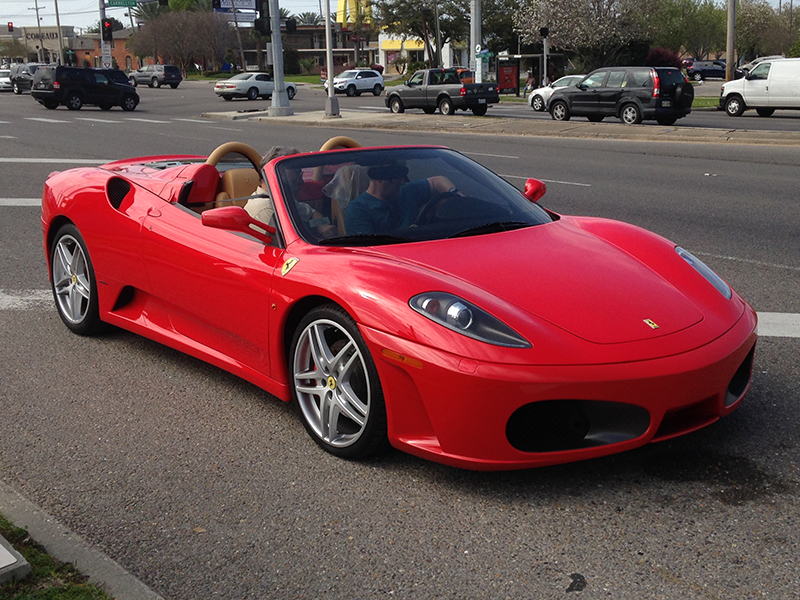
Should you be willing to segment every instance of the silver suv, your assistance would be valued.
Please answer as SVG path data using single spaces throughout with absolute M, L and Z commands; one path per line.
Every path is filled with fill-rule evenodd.
M 379 96 L 385 87 L 383 77 L 378 71 L 370 69 L 347 70 L 346 71 L 334 77 L 333 82 L 335 93 L 345 93 L 349 96 L 354 96 L 361 95 L 362 92 L 372 92 L 374 96 Z M 328 87 L 327 80 L 325 86 L 326 91 Z
M 182 80 L 182 75 L 180 70 L 177 66 L 156 64 L 158 65 L 146 65 L 137 70 L 130 72 L 128 76 L 130 84 L 135 87 L 140 83 L 145 83 L 150 87 L 158 88 L 165 84 L 169 85 L 172 89 L 176 89 Z

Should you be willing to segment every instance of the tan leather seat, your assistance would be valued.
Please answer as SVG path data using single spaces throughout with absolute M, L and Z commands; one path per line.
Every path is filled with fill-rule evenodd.
M 254 169 L 249 168 L 227 170 L 223 173 L 220 186 L 222 190 L 216 195 L 215 202 L 215 206 L 244 206 L 247 201 L 247 197 L 253 195 L 259 184 L 259 175 Z M 230 200 L 236 198 L 243 198 L 240 200 Z

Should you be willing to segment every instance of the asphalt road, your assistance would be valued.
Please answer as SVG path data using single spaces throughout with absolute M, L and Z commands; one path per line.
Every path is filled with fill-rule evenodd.
M 95 545 L 167 599 L 383 598 L 800 598 L 798 483 L 800 479 L 800 338 L 762 337 L 758 345 L 752 390 L 738 412 L 701 432 L 620 455 L 583 463 L 510 473 L 476 473 L 435 465 L 395 451 L 365 462 L 347 462 L 323 453 L 307 436 L 291 408 L 231 375 L 129 333 L 114 330 L 99 338 L 80 338 L 66 331 L 49 301 L 37 208 L 5 200 L 38 198 L 46 173 L 88 162 L 151 154 L 209 152 L 220 143 L 238 139 L 261 150 L 278 143 L 310 150 L 341 131 L 259 123 L 206 121 L 198 116 L 224 102 L 197 98 L 179 90 L 141 90 L 144 101 L 137 112 L 47 111 L 27 97 L 0 96 L 0 335 L 0 479 Z M 559 212 L 600 215 L 629 221 L 665 235 L 702 257 L 761 312 L 800 313 L 800 214 L 796 184 L 800 156 L 795 148 L 500 137 L 363 130 L 348 133 L 365 144 L 441 143 L 463 151 L 516 184 L 533 175 L 549 182 L 543 204 Z M 292 106 L 322 107 L 302 90 Z

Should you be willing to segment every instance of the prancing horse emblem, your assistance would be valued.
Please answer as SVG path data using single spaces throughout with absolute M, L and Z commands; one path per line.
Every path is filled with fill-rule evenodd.
M 659 325 L 652 320 L 650 319 L 644 319 L 643 321 L 650 327 L 655 330 L 655 329 L 659 329 Z

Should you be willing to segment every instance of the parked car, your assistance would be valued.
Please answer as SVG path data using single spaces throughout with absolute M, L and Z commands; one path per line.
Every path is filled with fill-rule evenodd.
M 152 88 L 158 88 L 165 84 L 169 85 L 172 89 L 176 89 L 182 81 L 182 75 L 179 67 L 172 65 L 165 65 L 158 64 L 154 65 L 146 65 L 139 69 L 129 73 L 128 77 L 130 84 L 135 87 L 142 83 L 146 84 Z
M 569 75 L 562 77 L 551 83 L 543 87 L 535 89 L 529 94 L 528 102 L 532 109 L 539 112 L 544 111 L 547 101 L 555 90 L 562 87 L 566 87 L 574 85 L 582 80 L 586 74 L 579 74 L 577 75 Z
M 695 58 L 693 57 L 685 57 L 681 59 L 681 67 L 686 68 L 690 66 L 695 62 Z
M 10 77 L 10 69 L 0 69 L 0 91 L 12 91 L 13 88 Z
M 727 82 L 722 86 L 719 104 L 730 116 L 740 116 L 748 109 L 755 109 L 760 116 L 765 117 L 771 116 L 776 109 L 800 109 L 800 95 L 798 95 L 798 82 L 800 82 L 800 58 L 781 58 L 772 60 L 763 60 L 741 78 Z
M 726 76 L 726 62 L 723 60 L 715 60 L 711 61 L 696 61 L 687 68 L 687 76 L 694 81 L 702 81 L 707 78 L 720 78 L 724 79 Z
M 239 376 L 294 406 L 312 442 L 334 456 L 358 460 L 392 446 L 419 457 L 459 467 L 483 470 L 520 469 L 601 457 L 690 433 L 699 447 L 698 431 L 741 407 L 750 388 L 758 335 L 756 311 L 721 278 L 685 248 L 642 228 L 606 218 L 560 215 L 538 204 L 547 190 L 543 181 L 528 178 L 522 191 L 465 155 L 443 147 L 419 146 L 363 148 L 354 140 L 336 136 L 317 151 L 276 158 L 259 171 L 260 151 L 239 142 L 224 143 L 207 156 L 152 156 L 50 173 L 44 185 L 40 222 L 54 309 L 68 330 L 84 337 L 101 332 L 106 323 L 144 336 Z M 236 184 L 240 176 L 269 181 L 273 211 L 270 225 L 250 217 Z M 329 238 L 316 225 L 334 220 L 346 200 L 345 215 L 357 204 L 374 212 L 381 233 L 367 235 L 348 228 Z M 399 201 L 395 210 L 363 191 L 360 174 Z M 136 370 L 124 347 L 131 336 L 116 336 L 114 352 Z M 719 430 L 707 440 L 707 452 L 714 452 L 723 436 Z M 300 206 L 318 205 L 323 214 L 310 220 Z M 296 452 L 308 452 L 297 435 L 287 435 Z M 157 348 L 139 345 L 133 352 L 159 354 Z M 186 409 L 203 400 L 187 394 Z M 53 334 L 67 352 L 70 339 Z M 83 338 L 72 347 L 85 349 L 92 341 Z M 284 439 L 267 441 L 273 451 Z
M 60 105 L 64 105 L 70 110 L 79 110 L 85 105 L 97 105 L 103 110 L 109 110 L 114 106 L 119 106 L 125 111 L 133 111 L 139 103 L 139 97 L 134 88 L 129 84 L 126 76 L 122 71 L 111 69 L 100 69 L 62 66 L 46 66 L 38 68 L 35 74 L 31 94 L 41 104 L 50 110 L 55 109 Z
M 777 60 L 785 57 L 781 55 L 770 55 L 772 56 L 767 56 L 755 58 L 754 60 L 741 66 L 736 68 L 734 72 L 734 77 L 737 79 L 743 78 L 745 74 L 751 70 L 756 66 L 762 62 L 766 60 Z
M 46 63 L 31 62 L 33 63 L 15 63 L 11 65 L 9 75 L 12 85 L 13 92 L 20 95 L 24 91 L 30 90 L 33 82 L 33 76 L 39 67 L 47 65 Z
M 408 108 L 421 108 L 427 114 L 432 114 L 438 109 L 442 115 L 452 115 L 457 110 L 471 110 L 475 116 L 485 116 L 489 104 L 499 103 L 498 87 L 496 83 L 461 83 L 456 69 L 437 69 L 419 70 L 402 85 L 393 87 L 387 94 L 385 104 L 394 113 L 402 113 Z
M 381 73 L 373 69 L 357 69 L 346 71 L 334 77 L 333 84 L 335 93 L 346 93 L 347 96 L 358 96 L 365 92 L 370 92 L 379 97 L 385 86 L 384 79 Z M 327 80 L 324 85 L 325 89 L 329 89 Z
M 592 72 L 575 85 L 555 89 L 546 107 L 554 120 L 567 121 L 573 116 L 584 116 L 593 122 L 598 122 L 609 116 L 618 117 L 624 124 L 637 124 L 645 120 L 654 120 L 663 125 L 670 125 L 690 113 L 694 95 L 693 86 L 677 67 L 605 67 Z
M 228 79 L 217 81 L 214 88 L 214 92 L 228 102 L 234 98 L 246 98 L 250 100 L 255 100 L 260 97 L 266 99 L 271 98 L 274 90 L 274 82 L 271 75 L 264 73 L 258 73 L 245 72 L 236 75 Z M 297 90 L 296 85 L 285 81 L 285 89 L 290 100 L 295 97 Z

